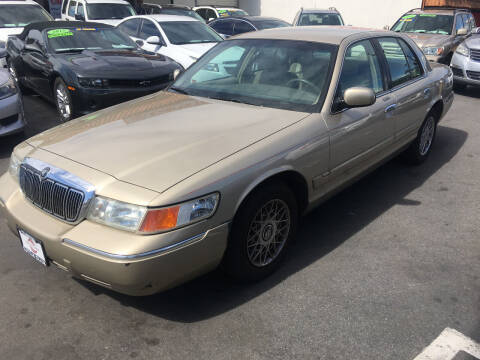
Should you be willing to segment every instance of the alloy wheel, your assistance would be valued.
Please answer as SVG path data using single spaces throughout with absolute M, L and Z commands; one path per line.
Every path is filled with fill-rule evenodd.
M 67 90 L 63 84 L 59 84 L 56 89 L 56 99 L 58 107 L 61 117 L 63 121 L 70 119 L 71 115 L 71 107 L 69 95 L 68 96 Z
M 435 121 L 433 117 L 429 117 L 426 122 L 422 130 L 421 136 L 419 144 L 419 149 L 420 155 L 425 156 L 429 151 L 433 142 L 434 137 L 435 133 Z

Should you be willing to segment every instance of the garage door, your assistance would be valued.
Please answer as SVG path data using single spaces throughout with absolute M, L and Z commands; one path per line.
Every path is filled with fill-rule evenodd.
M 238 0 L 196 0 L 196 4 L 197 6 L 208 5 L 212 5 L 230 7 L 238 7 Z

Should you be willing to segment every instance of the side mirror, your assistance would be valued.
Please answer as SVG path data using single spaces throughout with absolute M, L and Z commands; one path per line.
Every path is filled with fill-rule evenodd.
M 24 48 L 26 51 L 33 52 L 37 53 L 42 54 L 42 50 L 35 46 L 30 44 L 25 44 Z
M 159 36 L 151 36 L 147 38 L 146 41 L 147 44 L 156 45 L 163 45 L 163 44 Z
M 347 106 L 352 108 L 355 107 L 364 107 L 372 105 L 376 102 L 376 96 L 373 90 L 369 88 L 361 87 L 353 87 L 346 90 L 344 94 L 344 101 Z
M 85 21 L 85 16 L 81 14 L 75 14 L 75 20 L 80 21 Z
M 175 81 L 182 72 L 183 71 L 179 69 L 175 69 L 173 73 L 173 80 Z
M 144 41 L 143 40 L 139 40 L 139 39 L 135 41 L 136 44 L 141 47 L 144 45 Z
M 462 36 L 467 35 L 468 31 L 466 28 L 462 28 L 458 30 L 456 34 L 458 36 Z

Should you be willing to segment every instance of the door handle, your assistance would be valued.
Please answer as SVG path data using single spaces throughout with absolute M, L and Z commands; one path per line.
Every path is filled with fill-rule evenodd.
M 388 113 L 393 111 L 397 108 L 397 104 L 393 104 L 385 108 L 385 113 Z

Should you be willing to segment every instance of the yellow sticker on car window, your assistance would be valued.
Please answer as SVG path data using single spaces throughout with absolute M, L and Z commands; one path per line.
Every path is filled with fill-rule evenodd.
M 73 31 L 72 33 L 71 29 L 52 29 L 54 30 L 49 30 L 47 33 L 48 38 L 65 37 L 69 36 L 73 36 Z
M 99 29 L 95 28 L 76 28 L 76 31 L 96 31 Z

